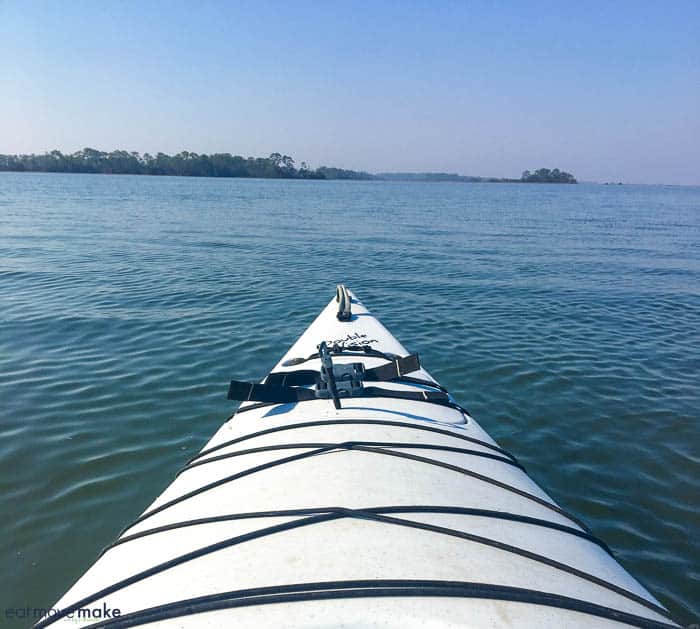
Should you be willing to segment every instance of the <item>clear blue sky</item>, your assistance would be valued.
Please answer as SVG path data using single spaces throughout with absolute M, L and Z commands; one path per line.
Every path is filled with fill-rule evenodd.
M 0 0 L 0 153 L 72 151 L 88 146 L 104 150 L 226 152 L 256 156 L 278 151 L 308 162 L 366 170 L 445 171 L 479 175 L 518 176 L 525 168 L 560 167 L 584 180 L 700 184 L 700 1 L 508 2 L 157 2 L 153 1 L 55 2 Z

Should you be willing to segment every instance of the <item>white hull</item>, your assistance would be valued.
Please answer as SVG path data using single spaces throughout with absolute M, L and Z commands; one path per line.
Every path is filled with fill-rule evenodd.
M 83 611 L 72 611 L 72 618 L 51 616 L 54 626 L 87 626 L 105 621 L 94 617 L 94 609 L 120 609 L 122 626 L 207 627 L 560 627 L 672 626 L 661 605 L 537 485 L 503 452 L 473 418 L 454 408 L 433 403 L 380 397 L 343 399 L 340 411 L 327 399 L 261 407 L 238 413 L 222 426 L 195 460 L 120 537 L 54 607 L 65 612 L 77 604 Z M 405 356 L 408 351 L 353 297 L 351 322 L 338 321 L 333 300 L 276 366 L 274 372 L 321 368 L 319 359 L 284 367 L 288 359 L 313 355 L 321 341 L 366 343 L 383 352 Z M 336 356 L 334 363 L 362 361 L 368 369 L 387 363 L 380 357 Z M 411 383 L 381 382 L 382 388 L 411 391 L 429 388 Z M 423 369 L 409 375 L 431 380 Z M 598 610 L 618 610 L 618 617 Z

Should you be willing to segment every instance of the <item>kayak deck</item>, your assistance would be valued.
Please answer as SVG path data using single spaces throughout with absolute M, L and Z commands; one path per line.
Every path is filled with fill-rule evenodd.
M 100 557 L 38 626 L 65 623 L 100 626 L 163 625 L 169 627 L 284 626 L 479 626 L 597 627 L 627 625 L 649 627 L 675 626 L 664 609 L 612 556 L 577 517 L 561 508 L 528 476 L 514 456 L 500 448 L 465 410 L 450 398 L 449 404 L 385 397 L 347 397 L 338 410 L 330 399 L 312 399 L 297 403 L 244 403 L 156 500 Z M 364 352 L 363 347 L 391 356 L 408 356 L 407 351 L 351 292 L 347 294 L 350 316 L 340 321 L 334 299 L 275 366 L 272 374 L 322 369 L 317 347 L 323 341 L 334 348 L 333 363 L 362 362 L 366 370 L 386 365 L 389 358 Z M 401 392 L 440 391 L 438 384 L 422 366 L 409 376 L 376 383 L 384 390 Z M 84 611 L 103 608 L 120 611 L 106 618 Z

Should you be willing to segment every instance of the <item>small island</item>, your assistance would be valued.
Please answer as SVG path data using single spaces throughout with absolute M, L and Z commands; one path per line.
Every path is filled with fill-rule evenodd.
M 154 155 L 122 150 L 106 152 L 90 148 L 85 149 L 66 155 L 57 149 L 43 154 L 0 155 L 0 171 L 100 174 L 125 174 L 198 177 L 306 179 L 329 180 L 360 180 L 416 182 L 507 183 L 578 183 L 572 174 L 556 169 L 551 170 L 544 168 L 531 172 L 526 170 L 520 179 L 468 176 L 453 173 L 425 172 L 420 173 L 400 172 L 372 173 L 324 166 L 311 170 L 303 160 L 298 168 L 294 159 L 288 155 L 275 152 L 268 157 L 245 157 L 228 153 L 201 154 L 185 151 L 172 155 L 159 152 Z
M 533 172 L 527 170 L 522 173 L 521 181 L 525 183 L 553 183 L 574 184 L 578 183 L 574 176 L 568 172 L 562 171 L 556 168 L 552 170 L 545 168 L 541 168 Z

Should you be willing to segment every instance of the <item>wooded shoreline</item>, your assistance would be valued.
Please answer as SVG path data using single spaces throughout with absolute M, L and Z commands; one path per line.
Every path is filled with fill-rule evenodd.
M 520 179 L 466 176 L 450 173 L 429 172 L 419 173 L 373 173 L 323 166 L 311 170 L 304 161 L 297 167 L 293 157 L 274 152 L 268 158 L 244 157 L 228 153 L 202 154 L 184 151 L 172 156 L 159 152 L 155 156 L 120 150 L 108 152 L 87 148 L 71 154 L 64 154 L 57 150 L 42 154 L 0 155 L 0 171 L 11 172 L 43 172 L 97 174 L 122 174 L 201 177 L 358 180 L 441 182 L 490 183 L 578 183 L 572 174 L 556 169 L 539 169 L 533 172 L 525 171 Z

